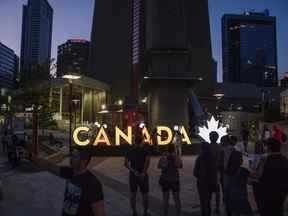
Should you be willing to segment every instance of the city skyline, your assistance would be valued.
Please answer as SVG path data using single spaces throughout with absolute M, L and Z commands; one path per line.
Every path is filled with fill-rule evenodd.
M 222 81 L 222 54 L 221 31 L 221 18 L 225 13 L 236 14 L 240 14 L 244 12 L 242 11 L 255 9 L 255 11 L 262 11 L 267 8 L 272 16 L 276 16 L 277 20 L 277 34 L 279 77 L 280 79 L 282 77 L 282 73 L 288 71 L 288 63 L 287 59 L 288 53 L 288 43 L 286 40 L 288 37 L 288 32 L 285 25 L 288 21 L 288 15 L 286 12 L 288 8 L 288 4 L 283 0 L 277 1 L 277 4 L 271 0 L 264 0 L 259 3 L 260 1 L 252 0 L 236 0 L 232 3 L 228 0 L 209 0 L 209 6 L 211 33 L 212 45 L 212 50 L 213 56 L 218 63 L 218 81 Z M 92 27 L 92 20 L 94 5 L 94 0 L 77 1 L 72 2 L 67 0 L 58 1 L 56 0 L 48 0 L 54 10 L 54 19 L 52 43 L 52 57 L 57 58 L 57 46 L 63 43 L 68 39 L 78 38 L 90 40 L 90 35 Z M 20 56 L 21 35 L 22 5 L 27 3 L 27 0 L 1 0 L 0 5 L 0 24 L 5 27 L 0 29 L 0 41 L 14 50 Z M 65 26 L 65 30 L 63 30 L 63 26 Z

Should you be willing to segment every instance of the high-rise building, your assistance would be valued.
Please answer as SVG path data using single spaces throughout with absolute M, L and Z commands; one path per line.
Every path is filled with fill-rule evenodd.
M 18 76 L 19 62 L 19 58 L 12 49 L 9 48 L 0 42 L 0 88 L 9 89 L 11 89 L 15 87 L 16 76 L 17 77 Z
M 111 85 L 112 89 L 116 89 L 115 94 L 120 94 L 138 99 L 140 83 L 144 76 L 202 78 L 204 88 L 198 88 L 199 94 L 206 95 L 210 92 L 213 87 L 212 62 L 208 11 L 208 4 L 207 0 L 196 1 L 186 0 L 168 0 L 164 1 L 158 0 L 132 0 L 126 1 L 96 0 L 95 7 L 91 40 L 90 71 L 92 76 Z
M 53 10 L 48 1 L 46 0 L 28 0 L 28 4 L 23 6 L 22 29 L 21 55 L 21 72 L 20 76 L 22 77 L 29 76 L 29 74 L 33 65 L 49 65 L 51 54 L 52 27 L 53 19 Z M 47 66 L 47 74 L 48 72 L 48 68 Z
M 57 68 L 57 77 L 62 77 L 64 74 L 73 73 L 71 72 L 85 75 L 87 74 L 88 61 L 89 53 L 89 41 L 80 39 L 72 39 L 70 40 L 69 40 L 65 43 L 59 46 L 58 47 Z
M 244 12 L 242 15 L 226 14 L 222 17 L 222 42 L 223 64 L 223 82 L 228 82 L 251 83 L 256 85 L 269 87 L 278 85 L 277 64 L 277 53 L 276 30 L 276 18 L 269 15 L 269 11 L 265 10 L 263 13 L 253 12 Z
M 212 66 L 213 76 L 213 80 L 216 84 L 218 81 L 218 71 L 217 66 L 218 68 L 218 63 L 213 57 L 212 62 Z
M 89 65 L 88 75 L 94 78 L 110 85 L 114 99 L 124 99 L 124 97 L 130 95 L 131 85 L 130 86 L 131 71 L 129 61 L 129 37 L 128 28 L 129 18 L 128 1 L 100 0 L 95 1 L 95 5 L 91 38 Z

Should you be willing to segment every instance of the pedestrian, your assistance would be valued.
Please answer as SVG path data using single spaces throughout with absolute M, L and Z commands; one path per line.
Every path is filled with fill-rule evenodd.
M 64 195 L 64 199 L 62 212 L 62 216 L 104 216 L 104 201 L 102 185 L 101 183 L 95 175 L 88 167 L 91 157 L 88 153 L 83 150 L 73 150 L 71 157 L 71 167 L 61 167 L 54 164 L 46 160 L 32 156 L 32 161 L 38 166 L 43 169 L 45 169 L 62 178 L 66 179 L 66 186 Z
M 55 139 L 53 135 L 53 133 L 49 133 L 49 144 L 50 146 L 54 146 L 55 144 Z
M 12 167 L 13 168 L 17 167 L 19 164 L 19 158 L 20 160 L 17 150 L 17 148 L 19 144 L 19 140 L 16 134 L 12 134 L 11 139 L 10 143 L 9 141 L 8 144 L 7 152 L 8 154 L 8 160 L 10 163 Z
M 237 143 L 237 137 L 235 136 L 231 136 L 229 139 L 229 145 L 225 148 L 224 148 L 223 152 L 224 150 L 224 157 L 223 162 L 224 160 L 224 166 L 223 164 L 224 168 L 224 172 L 227 168 L 228 162 L 230 157 L 232 153 L 232 152 L 237 151 L 236 147 Z M 225 181 L 225 177 L 224 178 L 224 183 Z M 225 174 L 223 175 L 225 176 Z
M 225 167 L 224 163 L 225 153 L 226 152 L 228 148 L 229 149 L 231 145 L 230 143 L 230 139 L 228 135 L 226 135 L 221 138 L 220 142 L 222 149 L 221 147 L 220 164 L 220 182 L 222 194 L 223 199 L 222 199 L 224 202 L 224 165 Z
M 214 194 L 216 203 L 215 213 L 217 214 L 220 214 L 220 202 L 221 198 L 220 189 L 221 173 L 223 169 L 221 157 L 222 151 L 222 146 L 217 143 L 219 136 L 217 132 L 213 131 L 209 134 L 210 142 L 211 142 L 210 144 L 211 152 L 215 160 L 217 171 L 217 186 L 216 191 L 211 195 L 213 196 Z
M 266 124 L 264 124 L 262 132 L 262 140 L 265 141 L 271 137 L 271 131 Z
M 272 137 L 278 141 L 281 145 L 285 142 L 284 138 L 284 134 L 281 128 L 277 125 L 273 125 L 273 130 Z
M 200 200 L 201 214 L 203 216 L 210 216 L 211 214 L 211 205 L 212 193 L 217 191 L 218 178 L 217 175 L 217 167 L 215 158 L 212 153 L 211 151 L 210 144 L 206 142 L 201 144 L 201 152 L 197 159 L 196 160 L 194 170 L 194 175 L 197 179 L 197 187 Z
M 169 144 L 167 148 L 167 151 L 164 152 L 158 163 L 158 168 L 161 169 L 161 175 L 159 181 L 159 183 L 162 189 L 163 195 L 163 215 L 166 216 L 168 215 L 168 211 L 169 201 L 170 191 L 172 192 L 177 212 L 177 216 L 181 216 L 181 211 L 180 188 L 180 180 L 179 173 L 178 169 L 182 169 L 183 165 L 181 158 L 176 152 L 175 145 L 173 144 Z
M 9 140 L 7 131 L 5 130 L 2 136 L 2 141 L 1 139 L 2 143 L 2 149 L 3 153 L 7 152 L 8 144 L 8 140 Z
M 243 162 L 242 153 L 238 151 L 233 151 L 230 157 L 227 168 L 225 172 L 227 176 L 226 182 L 225 195 L 225 201 L 227 216 L 238 215 L 236 216 L 243 215 L 252 215 L 252 210 L 248 199 L 247 184 L 248 178 L 250 174 L 249 170 L 241 166 Z
M 254 186 L 254 190 L 255 196 L 259 211 L 261 216 L 270 216 L 272 215 L 283 216 L 283 210 L 284 202 L 287 196 L 288 192 L 288 159 L 281 154 L 281 145 L 279 141 L 273 138 L 269 138 L 267 141 L 268 154 L 264 157 L 262 159 L 260 162 L 256 173 L 257 173 L 258 180 Z
M 129 171 L 130 198 L 130 202 L 133 214 L 133 216 L 137 216 L 136 199 L 138 188 L 139 188 L 142 195 L 142 201 L 144 213 L 143 216 L 149 216 L 148 209 L 148 201 L 149 185 L 149 181 L 148 170 L 150 163 L 150 157 L 147 150 L 145 149 L 143 141 L 143 137 L 139 135 L 135 137 L 135 143 L 133 147 L 127 154 L 125 158 L 125 166 Z
M 242 123 L 241 128 L 241 132 L 240 130 L 242 140 L 244 147 L 244 149 L 247 153 L 248 149 L 249 135 L 249 130 L 247 125 L 243 122 Z

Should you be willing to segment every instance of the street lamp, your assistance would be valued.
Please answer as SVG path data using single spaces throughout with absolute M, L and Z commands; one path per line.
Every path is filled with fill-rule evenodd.
M 78 103 L 81 101 L 78 99 L 73 99 L 72 101 L 74 105 L 74 128 L 76 128 L 77 120 L 77 113 Z
M 72 149 L 72 102 L 72 81 L 75 80 L 80 79 L 81 77 L 80 75 L 74 74 L 66 74 L 62 76 L 63 79 L 67 79 L 69 82 L 69 154 L 71 157 Z

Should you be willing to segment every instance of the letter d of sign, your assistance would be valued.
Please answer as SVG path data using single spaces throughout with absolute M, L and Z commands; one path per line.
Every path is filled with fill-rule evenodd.
M 171 143 L 173 136 L 172 132 L 170 128 L 165 126 L 158 126 L 157 129 L 157 133 L 161 135 L 161 136 L 157 136 L 157 141 L 158 145 L 166 145 Z M 162 135 L 162 131 L 166 131 L 167 135 L 167 136 L 166 140 L 162 140 Z

